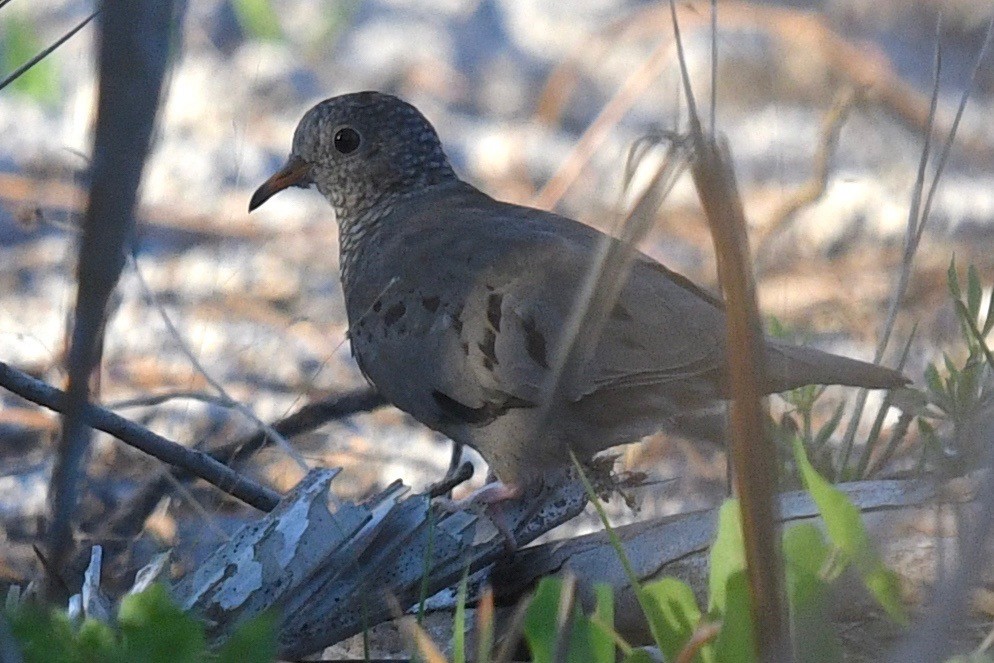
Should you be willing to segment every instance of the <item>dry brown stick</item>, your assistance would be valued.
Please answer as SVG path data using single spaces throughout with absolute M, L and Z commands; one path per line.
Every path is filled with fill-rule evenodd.
M 720 144 L 713 134 L 705 136 L 700 123 L 683 53 L 675 5 L 671 0 L 670 9 L 687 103 L 694 151 L 691 173 L 710 228 L 716 255 L 719 280 L 726 298 L 728 375 L 732 399 L 730 416 L 731 460 L 741 512 L 755 641 L 759 661 L 790 661 L 789 634 L 783 597 L 783 566 L 781 558 L 778 509 L 776 500 L 778 455 L 774 442 L 766 433 L 764 423 L 766 416 L 762 386 L 765 382 L 763 339 L 750 261 L 745 216 L 735 179 L 727 144 Z
M 293 437 L 316 429 L 328 422 L 358 413 L 374 410 L 387 404 L 386 400 L 375 390 L 370 387 L 332 396 L 306 404 L 292 414 L 273 423 L 270 427 L 284 437 Z M 227 464 L 236 464 L 242 462 L 271 441 L 265 431 L 258 431 L 248 436 L 212 450 L 212 455 Z
M 50 514 L 44 542 L 53 568 L 60 571 L 72 552 L 71 530 L 91 433 L 88 381 L 97 363 L 108 301 L 123 268 L 125 247 L 130 240 L 134 224 L 133 210 L 155 118 L 167 60 L 173 3 L 130 0 L 104 0 L 98 9 L 103 12 L 99 42 L 99 92 L 89 204 L 84 220 L 77 270 L 77 292 L 72 333 L 67 360 L 68 381 L 61 430 L 49 493 Z M 49 598 L 57 598 L 57 583 L 48 583 Z
M 665 64 L 670 47 L 669 39 L 659 43 L 642 65 L 630 75 L 586 130 L 559 168 L 534 198 L 530 204 L 541 209 L 553 209 L 590 159 L 607 138 L 610 131 L 622 118 L 652 81 L 657 78 Z
M 889 110 L 897 119 L 915 131 L 928 131 L 939 140 L 949 132 L 954 118 L 943 115 L 929 123 L 929 95 L 921 92 L 902 78 L 885 54 L 842 36 L 829 25 L 824 15 L 815 11 L 775 6 L 767 3 L 728 0 L 722 2 L 719 28 L 724 31 L 742 29 L 761 30 L 770 34 L 792 53 L 818 56 L 824 62 L 828 74 L 866 93 L 866 98 Z M 667 28 L 669 19 L 664 6 L 651 4 L 629 16 L 628 25 L 632 26 L 621 34 L 628 40 L 643 39 Z M 988 138 L 980 134 L 962 139 L 959 148 L 974 162 L 986 166 L 994 156 L 994 146 Z M 708 21 L 710 0 L 694 0 L 680 3 L 678 8 L 683 25 L 705 30 Z
M 311 431 L 328 422 L 381 407 L 387 402 L 375 390 L 367 388 L 328 397 L 305 405 L 291 415 L 270 424 L 270 428 L 289 438 Z M 138 534 L 164 495 L 168 493 L 176 481 L 187 481 L 195 475 L 180 468 L 173 468 L 171 477 L 163 474 L 143 484 L 126 503 L 107 519 L 96 538 L 102 540 L 129 538 Z M 258 430 L 249 435 L 214 449 L 207 454 L 225 465 L 236 467 L 272 440 L 265 430 Z M 463 467 L 453 474 L 449 481 L 460 483 L 468 479 L 472 472 L 471 465 L 468 472 Z
M 184 235 L 204 241 L 234 238 L 248 240 L 264 239 L 268 233 L 257 226 L 248 223 L 219 225 L 216 219 L 200 211 L 173 204 L 169 205 L 144 205 L 137 208 L 135 215 L 140 219 L 144 234 L 159 232 Z M 88 199 L 87 191 L 77 185 L 68 182 L 40 179 L 17 173 L 0 173 L 0 199 L 15 208 L 24 210 L 29 214 L 28 218 L 36 217 L 35 210 L 61 210 L 73 215 L 83 212 Z M 45 219 L 49 223 L 66 231 L 75 229 L 57 221 Z
M 87 404 L 82 411 L 89 425 L 107 433 L 127 444 L 171 465 L 180 467 L 214 485 L 223 491 L 263 511 L 270 511 L 280 499 L 279 494 L 239 474 L 205 453 L 188 448 L 162 437 L 135 423 L 99 406 Z M 64 412 L 66 405 L 66 393 L 0 362 L 0 386 L 30 401 L 57 412 Z

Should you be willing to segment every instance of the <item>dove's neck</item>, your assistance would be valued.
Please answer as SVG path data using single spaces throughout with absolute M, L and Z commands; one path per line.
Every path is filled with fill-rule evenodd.
M 343 283 L 348 285 L 355 274 L 356 265 L 376 251 L 385 233 L 389 231 L 387 219 L 398 205 L 404 205 L 412 198 L 434 193 L 443 188 L 469 186 L 462 182 L 449 168 L 448 175 L 421 182 L 415 187 L 410 187 L 400 191 L 393 191 L 373 199 L 369 199 L 370 204 L 361 206 L 335 206 L 339 229 L 340 265 Z

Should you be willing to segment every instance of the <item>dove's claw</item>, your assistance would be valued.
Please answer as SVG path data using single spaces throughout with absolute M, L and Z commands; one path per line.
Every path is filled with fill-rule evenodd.
M 467 497 L 457 500 L 442 498 L 436 498 L 435 503 L 442 511 L 452 512 L 467 510 L 480 514 L 492 522 L 504 539 L 506 548 L 509 553 L 517 549 L 517 542 L 506 521 L 499 503 L 518 498 L 522 493 L 522 487 L 515 485 L 509 485 L 499 481 L 493 481 L 474 491 Z

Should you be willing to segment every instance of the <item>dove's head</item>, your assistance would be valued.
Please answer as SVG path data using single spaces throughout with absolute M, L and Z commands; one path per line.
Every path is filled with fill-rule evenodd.
M 276 193 L 291 186 L 307 187 L 313 184 L 334 206 L 340 220 L 360 215 L 380 204 L 389 203 L 392 198 L 416 192 L 425 187 L 455 179 L 436 132 L 426 118 L 413 106 L 393 96 L 376 92 L 358 92 L 334 97 L 321 102 L 308 111 L 297 126 L 290 155 L 286 165 L 258 188 L 250 201 L 249 210 L 254 210 Z

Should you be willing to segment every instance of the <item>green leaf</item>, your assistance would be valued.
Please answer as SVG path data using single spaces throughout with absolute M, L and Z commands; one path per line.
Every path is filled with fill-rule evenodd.
M 721 630 L 714 644 L 716 660 L 722 663 L 752 663 L 756 661 L 755 653 L 754 630 L 751 615 L 751 604 L 750 591 L 745 570 L 739 570 L 728 576 L 725 589 L 726 601 Z
M 64 612 L 50 611 L 37 606 L 27 605 L 14 610 L 8 615 L 12 634 L 20 646 L 22 655 L 27 663 L 48 663 L 52 661 L 76 661 L 80 658 L 75 655 L 74 632 Z
M 566 659 L 568 663 L 592 663 L 596 661 L 592 647 L 593 633 L 598 630 L 586 619 L 575 606 L 568 626 L 569 630 L 569 639 Z M 607 660 L 613 661 L 613 658 Z
M 36 56 L 44 48 L 36 37 L 37 32 L 36 27 L 31 20 L 23 15 L 8 10 L 5 14 L 3 25 L 3 53 L 4 75 L 9 74 Z M 59 88 L 56 71 L 55 61 L 50 56 L 41 60 L 25 72 L 11 84 L 11 88 L 19 93 L 29 97 L 39 103 L 51 106 L 59 101 Z
M 931 401 L 944 412 L 949 413 L 953 410 L 953 404 L 938 370 L 934 364 L 929 364 L 924 371 L 924 377 Z
M 880 558 L 873 549 L 859 511 L 842 491 L 833 486 L 816 472 L 805 455 L 803 444 L 799 438 L 795 438 L 793 443 L 795 462 L 800 472 L 806 488 L 815 502 L 824 521 L 829 538 L 855 566 L 864 583 L 891 618 L 902 625 L 909 623 L 907 612 L 901 601 L 896 576 L 886 568 Z
M 768 316 L 768 321 L 766 327 L 766 331 L 769 336 L 780 339 L 787 338 L 789 335 L 789 330 L 784 325 L 781 320 L 775 316 Z
M 276 659 L 278 651 L 276 634 L 278 622 L 274 614 L 265 612 L 240 625 L 220 650 L 217 659 L 218 663 L 270 663 Z
M 202 626 L 194 619 L 183 612 L 171 599 L 166 588 L 159 583 L 138 594 L 126 596 L 122 601 L 118 619 L 125 646 L 133 659 L 153 663 L 176 663 L 201 661 L 205 649 L 205 640 Z
M 924 377 L 926 385 L 931 393 L 944 395 L 944 387 L 937 368 L 934 364 L 930 363 L 926 367 L 924 371 Z
M 689 586 L 677 579 L 665 577 L 645 585 L 642 589 L 644 600 L 643 605 L 647 612 L 646 616 L 661 652 L 667 661 L 674 660 L 690 638 L 701 619 L 701 613 L 693 593 Z M 713 652 L 709 648 L 694 660 L 713 661 Z
M 831 436 L 836 430 L 843 416 L 845 408 L 845 401 L 839 403 L 830 419 L 819 429 L 813 441 L 812 446 L 816 449 L 820 449 L 829 440 Z
M 828 565 L 830 549 L 821 531 L 811 523 L 792 527 L 784 533 L 784 550 L 791 625 L 795 655 L 795 660 L 833 663 L 843 660 L 841 645 L 831 626 L 829 607 L 828 583 L 824 580 L 824 570 Z
M 954 376 L 958 374 L 959 371 L 956 365 L 948 354 L 944 352 L 943 357 L 944 364 L 947 372 L 950 376 Z
M 716 539 L 712 547 L 710 556 L 709 595 L 708 612 L 721 618 L 726 612 L 726 591 L 728 580 L 734 573 L 745 570 L 746 566 L 744 543 L 741 522 L 741 514 L 738 500 L 728 499 L 720 507 Z
M 557 621 L 563 585 L 562 579 L 547 577 L 541 580 L 538 586 L 526 612 L 524 623 L 524 634 L 532 655 L 533 663 L 551 663 L 554 657 L 558 626 Z
M 590 646 L 593 662 L 598 663 L 612 663 L 616 660 L 614 639 L 611 634 L 603 632 L 600 628 L 592 627 L 589 631 Z M 599 623 L 613 628 L 614 622 L 613 588 L 607 583 L 597 583 L 594 587 L 596 605 L 593 616 Z
M 116 635 L 109 625 L 93 619 L 87 619 L 80 625 L 76 638 L 76 648 L 79 659 L 85 661 L 101 661 L 101 663 L 128 663 L 130 658 L 118 641 Z
M 280 41 L 283 37 L 278 16 L 269 0 L 232 0 L 232 6 L 239 24 L 246 34 L 255 39 L 266 41 Z

